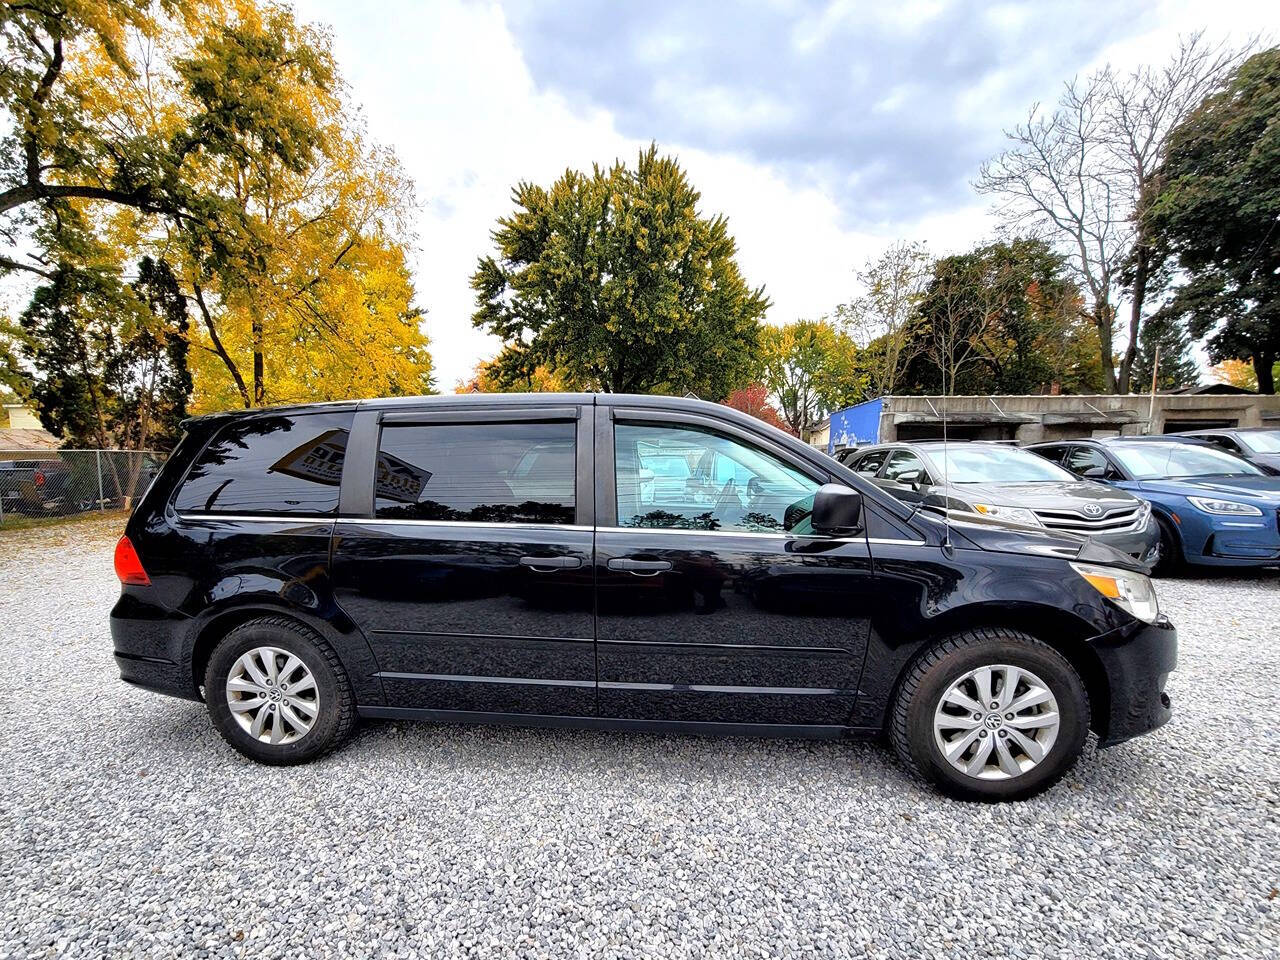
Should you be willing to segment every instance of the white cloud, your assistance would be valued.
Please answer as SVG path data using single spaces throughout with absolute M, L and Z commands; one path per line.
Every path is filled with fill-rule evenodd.
M 566 169 L 631 157 L 647 142 L 621 136 L 608 113 L 571 108 L 561 96 L 537 90 L 498 8 L 453 2 L 386 4 L 374 18 L 345 3 L 303 3 L 301 16 L 332 26 L 337 56 L 357 102 L 363 105 L 374 137 L 394 147 L 417 184 L 424 205 L 418 223 L 419 249 L 417 281 L 441 389 L 450 389 L 478 360 L 496 353 L 498 342 L 470 326 L 473 301 L 468 281 L 478 257 L 492 249 L 489 235 L 498 217 L 511 212 L 510 189 L 522 178 L 548 184 Z M 774 303 L 769 319 L 776 323 L 825 314 L 854 293 L 853 268 L 898 234 L 927 238 L 935 250 L 957 248 L 988 229 L 980 207 L 870 233 L 846 229 L 838 204 L 821 182 L 796 183 L 764 165 L 663 141 L 661 147 L 678 155 L 701 193 L 703 212 L 726 214 L 739 246 L 739 262 L 750 284 L 764 284 Z
M 470 326 L 473 301 L 468 281 L 478 257 L 492 249 L 489 234 L 498 217 L 511 212 L 510 190 L 520 179 L 549 184 L 566 169 L 630 158 L 652 137 L 680 158 L 703 195 L 703 212 L 726 214 L 738 243 L 740 264 L 751 284 L 764 284 L 774 303 L 769 320 L 777 323 L 824 314 L 854 293 L 853 269 L 892 238 L 925 239 L 936 253 L 951 252 L 992 235 L 995 226 L 978 197 L 956 203 L 916 219 L 862 220 L 862 229 L 849 227 L 850 182 L 788 166 L 785 170 L 732 153 L 662 139 L 661 130 L 634 130 L 635 137 L 623 136 L 611 111 L 581 105 L 591 99 L 539 89 L 499 6 L 446 0 L 425 4 L 397 0 L 369 8 L 339 0 L 302 2 L 300 16 L 332 26 L 337 57 L 376 138 L 395 147 L 426 203 L 419 219 L 418 289 L 442 389 L 450 389 L 478 360 L 493 355 L 498 343 Z M 1124 64 L 1163 58 L 1178 33 L 1196 28 L 1204 8 L 1186 0 L 1166 0 L 1151 13 L 1151 29 L 1114 43 L 1096 57 Z M 719 115 L 719 124 L 737 130 L 768 126 L 786 107 L 780 101 L 763 99 L 745 104 L 720 88 L 681 89 L 658 87 L 664 110 L 680 111 L 682 103 Z M 992 73 L 960 103 L 978 112 L 1013 95 L 1026 101 L 1053 96 L 1064 77 L 1045 78 L 1042 89 L 1009 90 L 1026 77 L 1026 64 Z M 1272 5 L 1222 0 L 1214 8 L 1215 24 L 1236 24 L 1236 34 L 1279 22 Z M 833 21 L 850 15 L 839 3 L 797 27 L 791 41 L 801 47 L 819 42 Z M 685 43 L 674 35 L 658 49 L 645 49 L 642 58 L 660 61 Z M 1025 22 L 1026 9 L 1007 6 L 991 15 L 998 21 Z M 916 22 L 932 19 L 942 7 L 934 2 L 911 5 Z M 858 167 L 875 170 L 863 156 Z

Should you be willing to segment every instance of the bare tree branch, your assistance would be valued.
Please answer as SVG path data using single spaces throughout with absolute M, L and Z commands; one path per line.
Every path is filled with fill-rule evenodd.
M 1108 65 L 1086 79 L 1069 81 L 1051 114 L 1033 105 L 1026 122 L 1005 133 L 1011 147 L 983 165 L 974 186 L 978 192 L 995 198 L 995 210 L 1009 230 L 1028 230 L 1058 246 L 1091 299 L 1088 312 L 1098 331 L 1104 378 L 1109 392 L 1127 392 L 1152 273 L 1151 252 L 1145 233 L 1143 198 L 1157 173 L 1160 153 L 1170 131 L 1246 56 L 1252 44 L 1240 50 L 1206 43 L 1200 33 L 1181 38 L 1177 51 L 1162 68 L 1141 67 L 1121 76 Z M 1114 353 L 1117 296 L 1127 291 L 1130 303 L 1127 344 L 1117 366 Z

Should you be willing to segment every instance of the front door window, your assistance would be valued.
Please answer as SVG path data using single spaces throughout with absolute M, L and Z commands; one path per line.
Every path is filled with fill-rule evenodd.
M 818 483 L 760 449 L 717 433 L 686 427 L 619 424 L 615 431 L 617 474 L 618 526 L 636 527 L 759 532 L 781 532 L 791 529 L 809 513 Z

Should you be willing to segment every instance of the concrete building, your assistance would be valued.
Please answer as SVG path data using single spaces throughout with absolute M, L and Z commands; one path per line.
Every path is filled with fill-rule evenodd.
M 1175 393 L 1112 395 L 934 396 L 884 396 L 834 413 L 811 434 L 808 442 L 829 452 L 869 443 L 941 437 L 944 411 L 948 436 L 958 439 L 1011 440 L 1023 444 L 1046 440 L 1122 435 L 1162 434 L 1194 429 L 1232 426 L 1249 427 L 1273 425 L 1280 429 L 1280 396 L 1255 394 L 1217 385 Z

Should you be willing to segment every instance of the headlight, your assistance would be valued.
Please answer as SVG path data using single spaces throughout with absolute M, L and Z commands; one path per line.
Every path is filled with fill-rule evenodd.
M 1028 525 L 1041 526 L 1041 522 L 1031 510 L 1024 508 L 990 504 L 976 503 L 972 506 L 977 512 L 995 518 Z
M 1186 498 L 1198 509 L 1204 512 L 1215 515 L 1244 516 L 1262 516 L 1262 511 L 1253 505 L 1226 500 L 1192 496 Z
M 1105 566 L 1077 563 L 1071 563 L 1072 568 L 1102 594 L 1136 618 L 1149 623 L 1154 622 L 1158 614 L 1158 604 L 1154 588 L 1150 579 L 1142 574 Z
M 1142 500 L 1139 511 L 1139 522 L 1144 522 L 1151 516 L 1152 508 L 1150 501 Z

